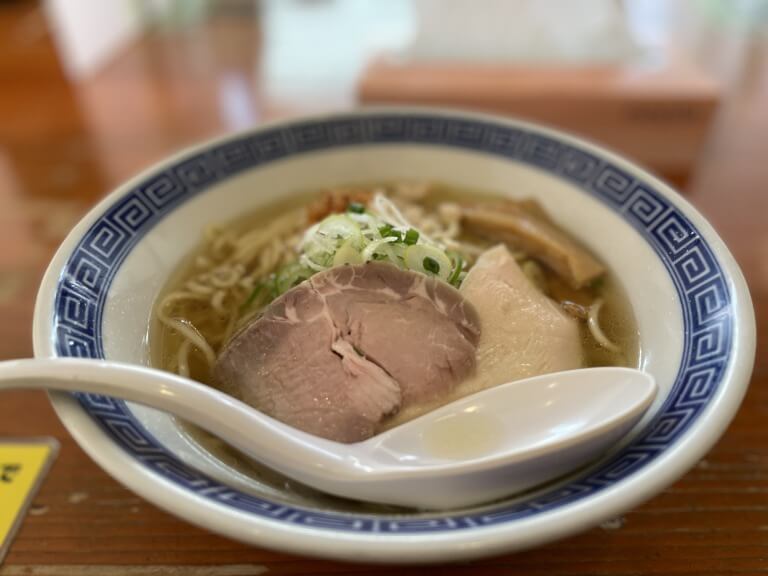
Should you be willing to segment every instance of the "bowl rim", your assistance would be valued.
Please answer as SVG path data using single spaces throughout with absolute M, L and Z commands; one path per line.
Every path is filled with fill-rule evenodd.
M 66 263 L 85 233 L 107 210 L 141 183 L 165 169 L 200 152 L 243 138 L 281 129 L 315 123 L 323 124 L 376 116 L 429 117 L 486 123 L 523 131 L 576 148 L 604 160 L 647 185 L 688 218 L 715 255 L 731 296 L 733 327 L 730 358 L 714 394 L 694 423 L 671 446 L 633 474 L 593 495 L 540 514 L 500 524 L 473 526 L 469 529 L 422 533 L 358 533 L 342 530 L 319 529 L 266 518 L 217 504 L 152 472 L 114 442 L 92 418 L 75 398 L 65 393 L 50 393 L 51 401 L 64 426 L 92 459 L 128 488 L 161 508 L 197 525 L 247 543 L 300 554 L 355 561 L 415 563 L 463 560 L 518 550 L 558 539 L 602 522 L 641 503 L 680 477 L 712 447 L 734 417 L 748 386 L 755 353 L 755 318 L 746 282 L 734 258 L 707 220 L 686 200 L 665 183 L 642 168 L 596 144 L 549 127 L 494 115 L 445 108 L 411 107 L 366 107 L 346 112 L 325 114 L 267 123 L 248 130 L 218 137 L 185 149 L 149 167 L 114 190 L 94 206 L 67 236 L 51 261 L 39 289 L 33 322 L 34 356 L 56 356 L 51 323 L 54 312 L 53 298 Z

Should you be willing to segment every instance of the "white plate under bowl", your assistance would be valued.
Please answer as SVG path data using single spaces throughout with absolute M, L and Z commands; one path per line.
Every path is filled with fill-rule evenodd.
M 281 484 L 247 475 L 203 449 L 166 414 L 103 396 L 52 394 L 52 402 L 68 430 L 93 459 L 119 481 L 162 508 L 203 527 L 248 543 L 304 554 L 359 561 L 426 562 L 474 558 L 533 546 L 582 530 L 639 504 L 678 478 L 709 450 L 733 417 L 747 387 L 754 356 L 754 315 L 744 279 L 725 246 L 701 215 L 665 184 L 623 159 L 596 146 L 553 130 L 489 116 L 440 110 L 398 108 L 367 110 L 270 125 L 203 144 L 157 165 L 113 192 L 78 224 L 55 256 L 40 288 L 34 320 L 35 356 L 85 356 L 148 364 L 146 337 L 152 302 L 180 259 L 199 242 L 204 225 L 229 220 L 294 193 L 342 183 L 398 179 L 439 181 L 514 197 L 536 197 L 556 220 L 603 259 L 622 281 L 639 325 L 642 368 L 655 376 L 661 391 L 649 413 L 626 440 L 598 464 L 537 491 L 475 509 L 439 513 L 361 508 L 357 505 L 284 489 Z

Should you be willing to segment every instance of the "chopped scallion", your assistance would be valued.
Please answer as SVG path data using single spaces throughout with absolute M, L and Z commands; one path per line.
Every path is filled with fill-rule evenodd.
M 379 232 L 382 238 L 395 238 L 399 242 L 403 242 L 403 233 L 390 224 L 385 224 L 379 228 Z
M 423 266 L 424 270 L 429 272 L 433 274 L 439 274 L 440 270 L 440 264 L 434 259 L 428 256 L 423 258 Z
M 274 299 L 280 295 L 278 273 L 272 273 L 268 280 L 270 284 L 270 293 L 271 299 Z
M 463 267 L 463 260 L 461 256 L 455 253 L 454 264 L 455 267 L 449 279 L 449 283 L 454 286 L 459 286 L 460 275 L 462 271 Z
M 395 238 L 399 242 L 403 241 L 402 232 L 396 229 L 392 226 L 388 224 L 385 224 L 379 228 L 379 232 L 383 238 Z
M 419 232 L 413 228 L 409 228 L 406 232 L 404 238 L 404 243 L 407 245 L 414 245 L 418 242 L 419 236 Z
M 250 307 L 260 294 L 263 289 L 265 288 L 265 284 L 259 282 L 248 297 L 241 306 L 239 310 L 244 311 Z
M 353 213 L 360 214 L 364 213 L 365 211 L 365 207 L 363 204 L 356 202 L 350 202 L 347 208 L 348 211 Z

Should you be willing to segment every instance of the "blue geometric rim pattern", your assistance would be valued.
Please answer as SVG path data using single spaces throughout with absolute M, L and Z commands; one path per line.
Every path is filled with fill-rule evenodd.
M 641 234 L 665 265 L 683 304 L 684 352 L 678 375 L 670 394 L 656 418 L 632 444 L 587 476 L 521 503 L 500 505 L 487 513 L 447 513 L 430 519 L 323 512 L 271 502 L 227 487 L 186 466 L 165 449 L 136 419 L 124 402 L 99 395 L 79 394 L 78 399 L 86 411 L 118 445 L 155 473 L 200 496 L 224 505 L 272 520 L 325 530 L 398 534 L 441 532 L 511 522 L 561 507 L 594 494 L 643 468 L 678 439 L 700 415 L 716 392 L 731 356 L 733 325 L 730 292 L 722 270 L 709 246 L 686 216 L 647 183 L 586 150 L 532 131 L 482 120 L 470 120 L 438 115 L 376 114 L 296 123 L 241 137 L 187 157 L 142 181 L 99 217 L 85 235 L 66 264 L 56 292 L 54 326 L 58 356 L 103 358 L 101 339 L 102 314 L 112 279 L 130 250 L 158 221 L 201 191 L 240 172 L 306 152 L 349 146 L 401 143 L 464 148 L 528 165 L 570 182 L 614 210 Z

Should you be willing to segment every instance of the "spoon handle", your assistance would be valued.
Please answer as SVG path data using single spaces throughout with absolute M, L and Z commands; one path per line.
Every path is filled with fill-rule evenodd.
M 260 413 L 236 399 L 210 387 L 176 375 L 137 365 L 89 359 L 57 358 L 53 359 L 25 359 L 0 362 L 0 389 L 40 389 L 87 393 L 109 396 L 141 404 L 167 412 L 198 425 L 235 447 L 269 465 L 285 471 L 285 467 L 310 458 L 320 466 L 338 461 L 339 457 L 324 448 L 327 441 L 317 438 L 303 441 L 304 434 Z

